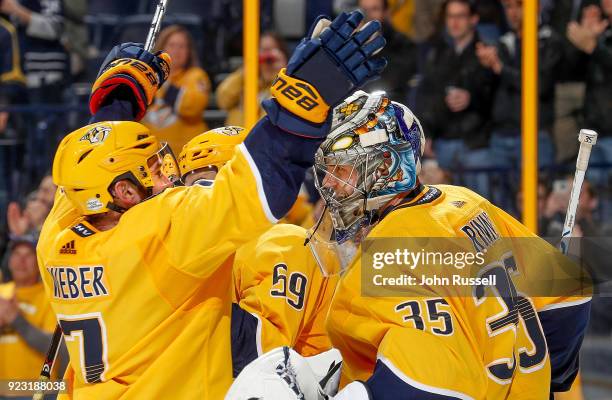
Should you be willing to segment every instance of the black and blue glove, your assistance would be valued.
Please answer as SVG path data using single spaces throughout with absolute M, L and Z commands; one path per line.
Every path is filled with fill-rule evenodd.
M 152 101 L 157 91 L 169 76 L 171 60 L 169 55 L 164 52 L 158 52 L 154 54 L 144 49 L 144 45 L 137 43 L 124 43 L 113 48 L 103 62 L 97 78 L 93 86 L 89 104 L 91 113 L 95 114 L 101 106 L 120 95 L 124 95 L 126 88 L 130 94 L 131 99 L 136 107 L 135 117 L 137 121 L 143 117 L 148 106 Z
M 385 40 L 381 34 L 381 24 L 377 21 L 372 21 L 357 29 L 364 17 L 360 11 L 355 11 L 349 14 L 343 12 L 332 22 L 326 17 L 320 16 L 312 26 L 309 33 L 297 47 L 289 61 L 287 68 L 280 71 L 271 88 L 272 99 L 264 101 L 262 105 L 267 112 L 271 122 L 284 130 L 301 136 L 322 138 L 326 135 L 329 122 L 328 116 L 330 109 L 366 83 L 379 77 L 386 64 L 384 58 L 373 58 L 385 45 Z

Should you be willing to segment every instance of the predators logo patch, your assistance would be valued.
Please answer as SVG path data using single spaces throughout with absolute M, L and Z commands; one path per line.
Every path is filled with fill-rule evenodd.
M 214 132 L 225 135 L 230 136 L 236 136 L 241 134 L 244 129 L 244 128 L 236 126 L 225 126 L 227 127 L 223 127 L 215 129 L 214 128 Z
M 451 204 L 457 208 L 461 208 L 467 203 L 464 201 L 451 201 L 450 204 Z
M 78 141 L 88 141 L 92 144 L 103 143 L 106 139 L 111 130 L 109 126 L 100 125 L 92 128 L 84 135 Z

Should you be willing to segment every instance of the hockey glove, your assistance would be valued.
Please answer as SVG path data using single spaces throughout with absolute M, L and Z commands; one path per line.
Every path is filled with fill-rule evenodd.
M 331 353 L 313 363 L 287 346 L 274 349 L 261 356 L 246 366 L 234 381 L 224 400 L 272 399 L 279 400 L 323 400 L 329 398 L 326 392 L 330 382 L 334 382 L 336 386 L 333 392 L 335 393 L 339 381 L 340 369 L 334 359 L 340 357 Z M 317 374 L 311 367 L 325 364 L 329 360 L 333 360 L 328 369 L 328 376 L 320 381 Z M 322 389 L 321 384 L 327 388 Z
M 353 381 L 342 389 L 337 395 L 332 397 L 328 397 L 327 400 L 373 400 L 373 397 L 369 389 L 366 384 L 360 381 Z
M 308 35 L 300 42 L 289 61 L 287 68 L 280 71 L 271 88 L 273 99 L 265 100 L 262 104 L 272 123 L 284 130 L 301 136 L 323 138 L 328 132 L 328 118 L 329 110 L 349 94 L 369 81 L 377 79 L 386 65 L 386 60 L 372 57 L 385 46 L 385 40 L 381 34 L 381 24 L 377 21 L 372 21 L 357 29 L 364 17 L 358 10 L 348 14 L 343 12 L 333 22 L 321 15 L 312 26 Z
M 171 60 L 169 55 L 163 52 L 151 53 L 144 49 L 144 45 L 136 43 L 124 43 L 113 48 L 104 61 L 92 89 L 90 100 L 90 110 L 92 114 L 96 113 L 100 107 L 115 99 L 125 100 L 126 93 L 135 106 L 136 112 L 135 121 L 142 119 L 148 106 L 152 101 L 156 92 L 169 76 Z

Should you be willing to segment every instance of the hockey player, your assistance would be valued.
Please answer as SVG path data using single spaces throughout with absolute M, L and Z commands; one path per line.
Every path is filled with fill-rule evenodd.
M 338 277 L 333 270 L 334 255 L 323 248 L 314 249 L 305 244 L 308 234 L 307 230 L 299 226 L 287 224 L 276 224 L 260 236 L 253 239 L 238 249 L 233 261 L 234 304 L 232 312 L 232 348 L 234 376 L 238 374 L 244 366 L 266 352 L 280 346 L 290 346 L 303 356 L 313 356 L 331 349 L 331 344 L 325 332 L 325 322 L 329 306 Z M 178 158 L 183 180 L 187 186 L 195 184 L 213 188 L 215 177 L 226 163 L 231 159 L 236 147 L 246 139 L 247 133 L 243 128 L 231 126 L 214 129 L 194 137 L 184 147 Z M 328 263 L 319 265 L 318 260 Z
M 587 323 L 590 304 L 588 297 L 571 297 L 558 293 L 531 299 L 522 291 L 542 274 L 551 276 L 549 265 L 560 261 L 560 254 L 503 211 L 468 189 L 454 186 L 423 186 L 417 179 L 425 139 L 419 122 L 409 109 L 388 99 L 383 92 L 369 94 L 358 91 L 335 109 L 331 133 L 317 152 L 315 164 L 318 188 L 327 205 L 338 242 L 355 241 L 371 245 L 386 238 L 421 238 L 423 244 L 441 237 L 463 241 L 483 254 L 485 265 L 474 270 L 483 276 L 499 278 L 461 291 L 455 287 L 431 284 L 403 287 L 385 295 L 363 294 L 368 288 L 363 278 L 372 264 L 364 262 L 368 249 L 358 253 L 336 288 L 327 323 L 328 333 L 334 347 L 339 349 L 343 357 L 342 390 L 333 398 L 337 400 L 470 399 L 548 399 L 551 392 L 568 390 L 578 370 L 578 352 Z M 317 383 L 301 357 L 287 349 L 276 349 L 247 366 L 230 391 L 234 395 L 238 386 L 244 395 L 231 397 L 238 399 L 270 393 L 283 393 L 275 399 L 328 398 L 313 388 Z M 421 262 L 413 271 L 421 273 L 431 267 Z M 528 246 L 520 246 L 517 238 L 526 238 Z
M 151 54 L 138 45 L 129 43 L 116 47 L 107 58 L 93 87 L 90 107 L 97 122 L 67 135 L 58 147 L 53 166 L 53 179 L 71 205 L 60 199 L 44 225 L 39 244 L 41 276 L 66 341 L 74 374 L 71 396 L 78 399 L 139 399 L 143 398 L 220 399 L 231 383 L 230 352 L 231 265 L 225 262 L 238 246 L 272 226 L 291 206 L 320 141 L 328 132 L 328 110 L 351 90 L 378 76 L 385 62 L 371 58 L 384 44 L 378 22 L 359 28 L 361 13 L 342 14 L 332 22 L 322 17 L 296 50 L 272 90 L 277 96 L 264 104 L 269 114 L 259 122 L 216 178 L 213 192 L 198 186 L 169 188 L 172 177 L 163 172 L 177 173 L 177 167 L 168 164 L 172 156 L 142 124 L 116 121 L 140 119 L 169 72 L 166 54 Z M 332 88 L 327 84 L 330 77 L 337 83 Z

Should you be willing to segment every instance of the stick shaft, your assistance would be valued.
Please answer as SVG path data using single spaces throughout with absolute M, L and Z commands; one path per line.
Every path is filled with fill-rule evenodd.
M 48 352 L 40 372 L 39 381 L 44 382 L 50 380 L 51 374 L 59 349 L 63 335 L 60 325 L 58 324 L 55 329 Z M 33 395 L 33 400 L 42 400 L 44 397 L 43 391 L 39 391 Z
M 154 48 L 158 33 L 160 29 L 162 20 L 165 13 L 168 0 L 160 0 L 157 5 L 156 9 L 147 37 L 145 44 L 145 50 L 152 52 L 153 48 Z
M 569 238 L 571 237 L 575 223 L 577 209 L 581 191 L 591 152 L 593 146 L 596 142 L 597 136 L 596 132 L 582 129 L 579 136 L 580 146 L 576 163 L 576 170 L 572 186 L 562 234 L 562 239 L 560 245 L 561 251 L 566 255 L 569 247 Z

